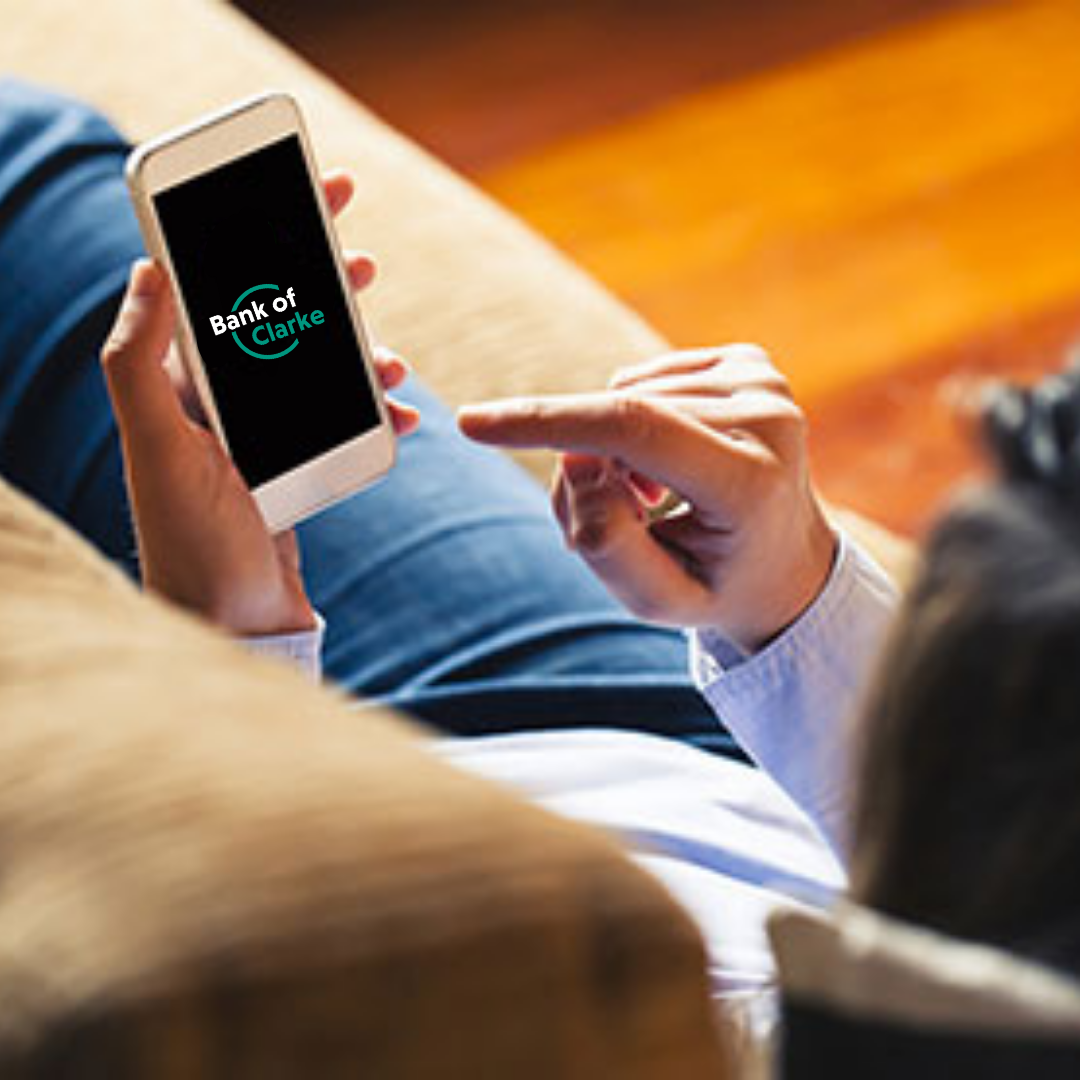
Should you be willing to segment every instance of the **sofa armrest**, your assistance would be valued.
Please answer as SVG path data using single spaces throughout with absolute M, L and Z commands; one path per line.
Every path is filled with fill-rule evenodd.
M 918 568 L 918 548 L 912 541 L 893 533 L 884 527 L 853 511 L 829 506 L 826 511 L 833 524 L 842 529 L 871 554 L 902 590 L 906 590 L 913 580 Z
M 666 894 L 601 835 L 535 809 L 504 790 L 452 769 L 426 750 L 424 733 L 377 709 L 353 707 L 279 663 L 264 661 L 127 585 L 66 529 L 0 483 L 0 1071 L 4 1076 L 213 1077 L 341 1076 L 414 1077 L 705 1077 L 723 1072 L 705 984 L 703 947 L 694 928 Z

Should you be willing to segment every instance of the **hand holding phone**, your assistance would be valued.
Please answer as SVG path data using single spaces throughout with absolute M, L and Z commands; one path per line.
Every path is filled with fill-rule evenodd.
M 151 261 L 136 263 L 129 288 L 102 358 L 123 447 L 145 587 L 221 625 L 232 633 L 254 636 L 313 628 L 315 620 L 301 580 L 298 548 L 291 530 L 271 535 L 253 495 L 218 438 L 192 414 L 203 410 L 183 380 L 170 378 L 168 361 L 176 326 L 175 302 L 167 275 Z M 408 372 L 403 362 L 392 355 L 375 353 L 374 361 L 383 389 L 393 389 Z M 351 182 L 340 173 L 324 183 L 331 210 L 341 210 L 351 195 Z M 419 420 L 413 409 L 389 400 L 388 412 L 399 435 L 409 432 Z M 354 286 L 363 287 L 374 276 L 373 264 L 360 255 L 346 261 L 349 275 Z
M 134 204 L 149 252 L 166 272 L 173 286 L 180 355 L 208 424 L 234 460 L 271 532 L 277 532 L 349 495 L 386 473 L 394 461 L 394 430 L 374 372 L 371 357 L 298 108 L 288 95 L 272 93 L 252 98 L 138 147 L 129 158 L 127 174 Z

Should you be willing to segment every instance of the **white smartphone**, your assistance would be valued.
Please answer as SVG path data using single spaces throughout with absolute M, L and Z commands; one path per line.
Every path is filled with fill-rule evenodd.
M 147 247 L 170 275 L 177 303 L 180 352 L 207 418 L 246 481 L 270 530 L 275 533 L 342 499 L 384 475 L 395 461 L 395 438 L 300 113 L 291 96 L 269 92 L 244 101 L 137 147 L 128 159 L 127 178 Z

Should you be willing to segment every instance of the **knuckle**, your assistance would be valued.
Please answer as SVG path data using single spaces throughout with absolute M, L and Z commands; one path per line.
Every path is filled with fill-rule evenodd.
M 656 426 L 658 407 L 647 398 L 637 395 L 624 395 L 616 399 L 615 412 L 615 419 L 622 437 L 629 443 L 636 443 L 651 436 Z
M 749 342 L 736 342 L 721 347 L 718 351 L 725 360 L 739 360 L 772 366 L 772 361 L 769 352 L 758 344 Z
M 121 331 L 114 330 L 102 347 L 100 354 L 100 362 L 106 373 L 112 373 L 122 368 L 129 357 L 133 346 L 131 335 Z
M 137 304 L 130 301 L 126 301 L 107 337 L 100 354 L 102 364 L 107 368 L 120 366 L 131 358 L 140 345 L 143 326 L 141 312 Z
M 804 411 L 794 400 L 779 398 L 774 401 L 773 407 L 775 419 L 778 425 L 791 431 L 797 433 L 805 431 L 807 426 L 807 419 Z
M 776 399 L 769 402 L 767 409 L 759 417 L 756 424 L 761 440 L 786 459 L 798 456 L 806 442 L 807 432 L 807 422 L 804 412 L 793 402 Z
M 551 408 L 545 400 L 531 398 L 519 404 L 519 417 L 528 423 L 536 425 L 544 424 L 551 417 Z
M 659 359 L 667 366 L 679 365 L 688 362 L 717 362 L 723 358 L 724 346 L 720 345 L 706 345 L 708 346 L 682 348 L 671 351 L 662 355 Z
M 795 406 L 788 413 L 781 422 L 781 430 L 788 443 L 789 449 L 801 452 L 808 440 L 808 421 L 802 410 Z
M 755 368 L 754 381 L 759 388 L 785 401 L 793 402 L 793 396 L 788 379 L 774 365 L 770 364 L 764 367 Z
M 795 405 L 795 397 L 792 391 L 792 384 L 787 381 L 787 377 L 777 368 L 770 365 L 763 381 L 765 388 L 781 398 L 798 411 L 798 406 Z
M 734 428 L 743 426 L 752 431 L 783 431 L 798 432 L 805 429 L 807 421 L 802 408 L 789 396 L 780 394 L 756 384 L 741 388 L 734 397 L 733 404 L 734 411 L 727 426 Z
M 745 372 L 746 381 L 787 398 L 792 396 L 789 381 L 766 350 L 759 345 L 748 343 L 741 343 L 729 347 L 729 362 L 737 363 L 740 369 Z
M 103 344 L 100 354 L 100 359 L 102 366 L 108 369 L 115 367 L 116 363 L 122 358 L 124 350 L 123 346 L 116 337 L 115 335 L 111 335 Z
M 793 393 L 787 379 L 782 376 L 778 376 L 777 378 L 766 383 L 766 387 L 773 393 L 782 398 L 786 399 L 794 404 L 794 398 Z

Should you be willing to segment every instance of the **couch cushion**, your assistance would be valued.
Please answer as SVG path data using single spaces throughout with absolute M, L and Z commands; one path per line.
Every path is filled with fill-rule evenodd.
M 433 758 L 418 731 L 374 708 L 357 710 L 280 663 L 257 659 L 220 635 L 142 595 L 60 525 L 0 483 L 0 1074 L 10 1076 L 273 1078 L 299 1075 L 404 1077 L 656 1077 L 712 1075 L 718 1061 L 699 937 L 670 899 L 599 835 L 552 817 Z

